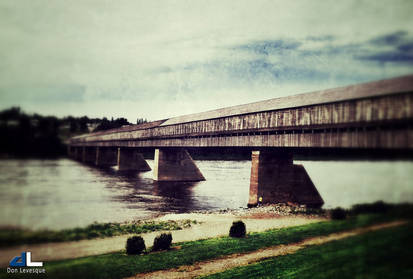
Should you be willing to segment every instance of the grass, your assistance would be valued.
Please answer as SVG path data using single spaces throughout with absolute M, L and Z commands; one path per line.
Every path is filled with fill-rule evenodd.
M 242 253 L 256 250 L 265 247 L 296 242 L 300 241 L 306 238 L 321 235 L 326 235 L 332 233 L 370 225 L 379 222 L 387 221 L 395 218 L 387 216 L 374 214 L 372 215 L 362 215 L 345 220 L 328 221 L 300 226 L 266 231 L 261 233 L 252 233 L 248 234 L 247 238 L 235 238 L 225 237 L 180 243 L 174 245 L 181 245 L 181 249 L 174 250 L 137 256 L 127 256 L 124 251 L 110 254 L 44 263 L 47 278 L 121 278 L 133 275 L 139 273 L 172 268 L 184 265 L 190 265 L 196 262 L 215 258 L 235 253 Z M 0 278 L 5 278 L 5 274 L 0 274 Z
M 228 270 L 224 272 L 201 278 L 215 279 L 234 278 L 251 278 L 253 273 L 253 278 L 298 278 L 302 279 L 309 278 L 313 279 L 336 278 L 413 278 L 413 266 L 410 261 L 413 257 L 413 225 L 409 224 L 405 226 L 387 229 L 369 233 L 333 242 L 318 246 L 314 246 L 300 250 L 293 254 L 274 258 L 253 264 Z
M 48 230 L 34 231 L 22 229 L 0 229 L 0 247 L 4 247 L 21 244 L 30 244 L 50 242 L 58 242 L 107 237 L 128 234 L 139 234 L 149 232 L 165 230 L 180 230 L 191 226 L 191 224 L 195 224 L 197 221 L 186 220 L 181 221 L 163 221 L 159 222 L 151 221 L 140 221 L 129 223 L 94 223 L 84 228 L 75 228 L 56 231 Z

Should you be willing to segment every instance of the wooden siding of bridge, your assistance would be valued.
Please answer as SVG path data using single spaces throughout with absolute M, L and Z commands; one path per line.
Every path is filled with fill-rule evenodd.
M 85 146 L 96 146 L 109 147 L 113 146 L 124 147 L 299 147 L 303 148 L 310 147 L 335 148 L 386 148 L 413 149 L 413 129 L 405 130 L 385 130 L 367 131 L 337 132 L 331 131 L 315 134 L 308 133 L 300 134 L 278 134 L 274 135 L 262 134 L 239 136 L 219 136 L 203 137 L 183 138 L 161 139 L 122 141 L 107 141 L 79 143 L 74 145 Z
M 411 126 L 413 115 L 413 94 L 411 92 L 381 96 L 294 108 L 245 114 L 164 126 L 158 126 L 142 130 L 128 131 L 114 131 L 104 134 L 88 135 L 72 139 L 71 144 L 78 145 L 124 146 L 148 147 L 160 146 L 183 146 L 194 147 L 223 146 L 265 146 L 300 147 L 341 147 L 404 148 L 412 148 L 413 140 Z M 326 129 L 330 131 L 320 132 Z M 251 133 L 263 133 L 254 135 Z M 282 134 L 272 134 L 278 132 Z

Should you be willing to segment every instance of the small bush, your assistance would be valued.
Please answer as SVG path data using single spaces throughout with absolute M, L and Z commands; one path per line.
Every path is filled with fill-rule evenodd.
M 134 236 L 127 239 L 126 248 L 126 253 L 129 255 L 136 255 L 142 253 L 146 248 L 143 238 L 140 236 Z
M 234 221 L 230 229 L 229 236 L 232 237 L 239 237 L 237 238 L 245 237 L 246 233 L 246 228 L 245 224 L 241 221 Z
M 154 251 L 165 250 L 171 249 L 170 248 L 172 241 L 172 235 L 169 233 L 162 233 L 162 234 L 156 237 L 155 237 L 153 246 L 152 250 Z
M 346 218 L 347 214 L 346 210 L 342 209 L 341 207 L 337 207 L 337 208 L 331 210 L 331 218 L 334 220 L 342 220 Z
M 377 201 L 377 202 L 370 204 L 357 204 L 352 207 L 352 213 L 356 215 L 366 213 L 383 214 L 388 212 L 393 206 L 390 204 L 385 203 L 382 201 Z

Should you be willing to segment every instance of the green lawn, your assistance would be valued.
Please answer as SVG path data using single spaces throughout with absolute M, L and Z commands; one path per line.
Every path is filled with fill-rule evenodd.
M 232 269 L 224 272 L 201 278 L 215 279 L 234 278 L 309 278 L 313 279 L 332 278 L 408 278 L 413 278 L 413 267 L 412 263 L 413 255 L 413 225 L 410 224 L 400 227 L 386 229 L 332 242 L 318 246 L 314 246 L 301 250 L 294 254 L 278 257 L 242 267 Z
M 361 215 L 356 217 L 340 221 L 329 221 L 288 228 L 267 231 L 260 233 L 250 233 L 246 239 L 237 239 L 225 237 L 181 243 L 175 244 L 181 246 L 181 249 L 157 253 L 151 253 L 146 255 L 128 256 L 123 252 L 114 253 L 103 255 L 87 257 L 83 258 L 43 263 L 46 270 L 46 275 L 50 278 L 121 278 L 139 273 L 171 268 L 183 265 L 189 265 L 197 262 L 235 253 L 240 253 L 252 251 L 262 248 L 276 245 L 297 242 L 309 237 L 320 235 L 325 235 L 336 232 L 369 225 L 389 220 L 393 218 L 380 215 Z M 0 278 L 6 278 L 7 274 L 1 273 Z

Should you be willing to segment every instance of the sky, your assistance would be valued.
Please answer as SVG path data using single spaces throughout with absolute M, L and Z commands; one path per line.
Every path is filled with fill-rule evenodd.
M 25 112 L 59 116 L 124 117 L 134 124 L 139 117 L 154 120 L 301 93 L 409 74 L 413 74 L 413 1 L 392 0 L 352 1 L 267 1 L 263 0 L 237 1 L 214 0 L 210 1 L 103 1 L 76 0 L 66 1 L 1 0 L 0 8 L 0 110 L 19 105 Z

